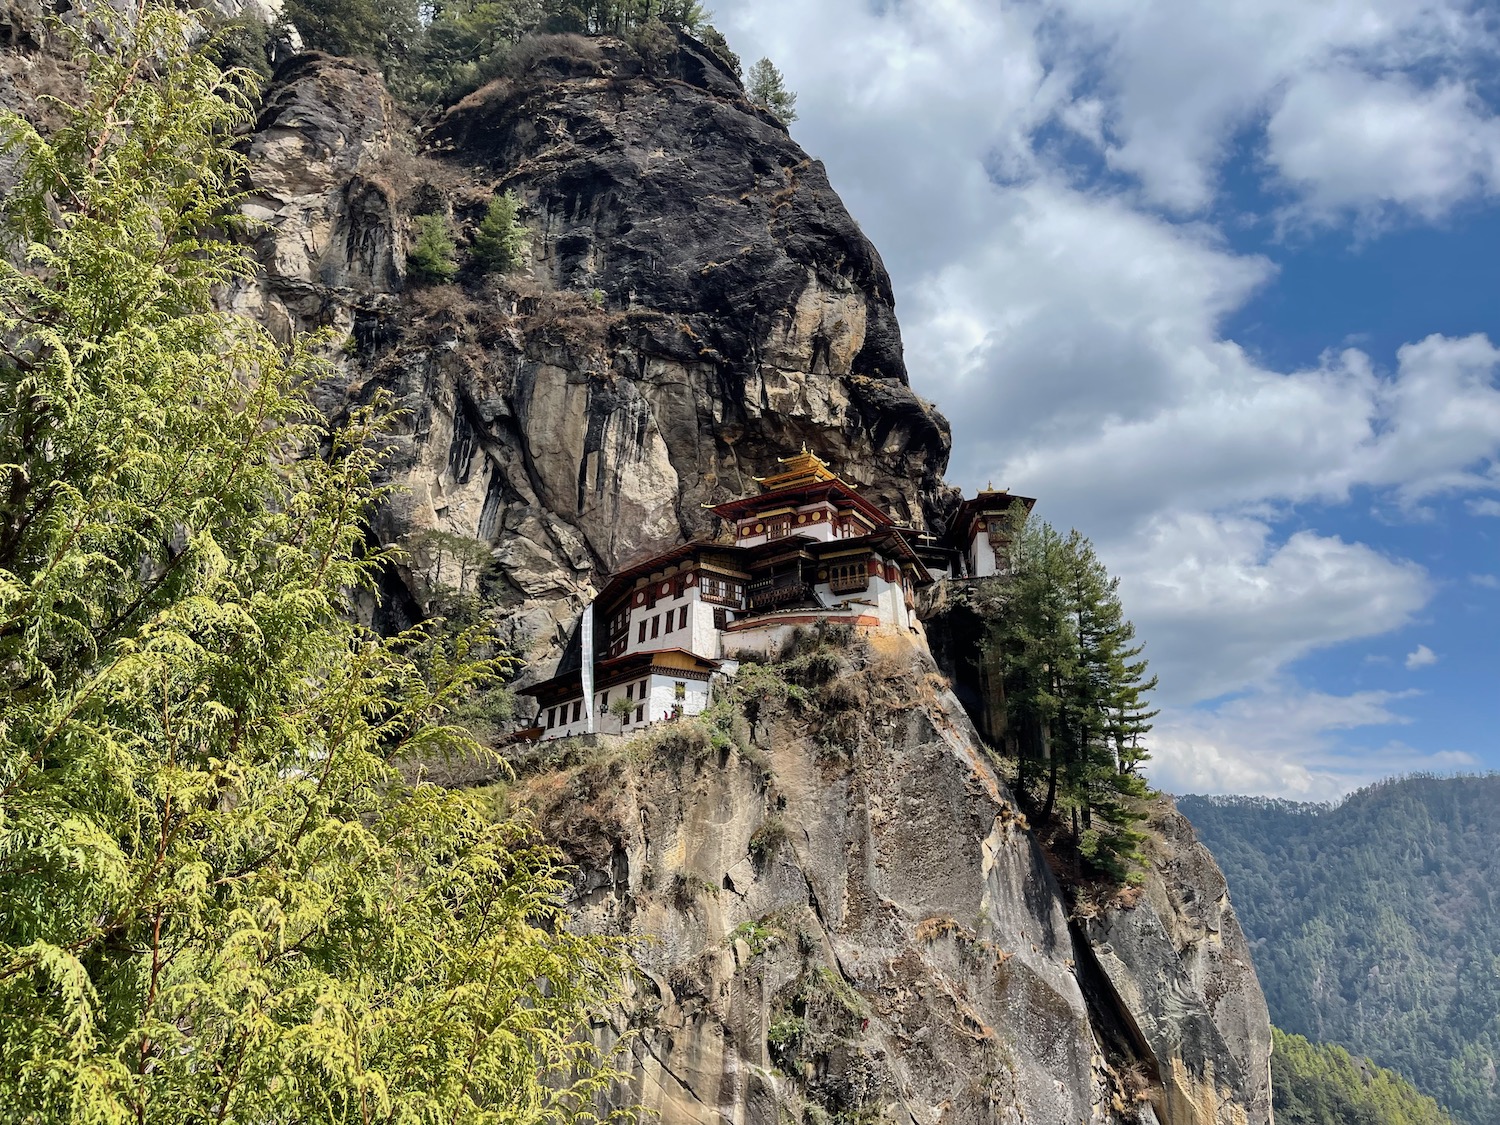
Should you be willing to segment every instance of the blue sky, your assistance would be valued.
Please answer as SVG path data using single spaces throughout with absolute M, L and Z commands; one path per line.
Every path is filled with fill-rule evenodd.
M 800 95 L 793 135 L 817 158 L 891 269 L 913 385 L 948 413 L 956 436 L 950 478 L 971 489 L 988 481 L 1039 497 L 1038 514 L 1088 533 L 1114 571 L 1162 683 L 1152 779 L 1167 790 L 1269 793 L 1319 800 L 1396 771 L 1500 768 L 1500 642 L 1500 302 L 1500 20 L 1467 0 L 868 0 L 718 0 L 715 21 L 747 61 L 768 54 Z

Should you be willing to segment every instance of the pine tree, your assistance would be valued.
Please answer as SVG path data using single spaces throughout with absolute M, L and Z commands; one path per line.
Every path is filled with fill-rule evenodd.
M 473 241 L 473 255 L 480 268 L 488 272 L 507 272 L 518 268 L 522 263 L 527 234 L 526 230 L 518 221 L 519 200 L 511 191 L 492 197 L 488 205 L 485 216 L 478 225 Z
M 985 649 L 1002 686 L 1006 709 L 1007 751 L 1017 759 L 1018 789 L 1041 823 L 1064 823 L 1085 859 L 1109 876 L 1124 879 L 1139 843 L 1140 799 L 1149 792 L 1136 770 L 1150 756 L 1142 741 L 1155 714 L 1145 700 L 1157 681 L 1146 677 L 1146 665 L 1118 596 L 1118 580 L 1110 576 L 1088 540 L 1075 530 L 1065 537 L 1043 521 L 1031 520 L 1018 508 L 1010 537 L 1011 555 L 997 614 L 991 620 Z
M 366 57 L 388 66 L 399 66 L 418 37 L 423 25 L 418 3 L 413 0 L 287 0 L 283 14 L 297 29 L 307 47 L 337 55 Z
M 516 42 L 541 24 L 546 15 L 543 0 L 439 0 L 424 8 L 424 30 L 418 34 L 405 62 L 388 67 L 388 79 L 397 95 L 424 106 L 433 101 L 451 102 L 500 75 Z
M 763 57 L 751 66 L 746 83 L 747 94 L 751 102 L 764 107 L 785 126 L 796 120 L 795 106 L 797 95 L 786 88 L 782 74 L 769 58 Z
M 250 117 L 248 91 L 186 46 L 186 19 L 164 4 L 117 13 L 100 3 L 84 23 L 114 47 L 96 52 L 78 35 L 71 46 L 87 67 L 87 96 L 47 138 L 11 113 L 0 117 L 0 141 L 18 176 L 0 218 L 0 542 L 0 888 L 0 1120 L 28 1122 L 125 1122 L 566 1121 L 610 1080 L 609 1068 L 577 1030 L 617 994 L 622 963 L 614 946 L 566 931 L 557 857 L 522 824 L 501 823 L 467 796 L 403 782 L 404 759 L 478 748 L 442 717 L 449 704 L 496 680 L 504 662 L 473 659 L 475 638 L 461 636 L 414 664 L 423 636 L 384 639 L 353 623 L 351 596 L 370 589 L 385 555 L 365 550 L 363 519 L 375 497 L 371 410 L 332 430 L 300 391 L 320 371 L 317 340 L 281 349 L 254 323 L 212 310 L 210 292 L 252 268 L 219 232 L 238 226 L 232 203 L 244 168 L 231 143 Z
M 447 220 L 440 214 L 418 215 L 413 221 L 413 243 L 407 259 L 408 276 L 415 282 L 421 284 L 437 284 L 449 282 L 457 275 L 456 245 L 449 231 Z

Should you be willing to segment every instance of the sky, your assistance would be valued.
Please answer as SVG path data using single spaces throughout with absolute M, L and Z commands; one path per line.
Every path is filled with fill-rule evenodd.
M 1038 498 L 1037 515 L 1088 535 L 1121 583 L 1121 596 L 1160 681 L 1151 780 L 1169 792 L 1255 793 L 1324 801 L 1392 773 L 1500 770 L 1500 553 L 1500 11 L 1442 0 L 714 0 L 714 21 L 747 63 L 769 55 L 799 98 L 792 136 L 817 159 L 891 271 L 913 387 L 948 416 L 955 436 L 949 479 L 969 491 L 989 483 Z

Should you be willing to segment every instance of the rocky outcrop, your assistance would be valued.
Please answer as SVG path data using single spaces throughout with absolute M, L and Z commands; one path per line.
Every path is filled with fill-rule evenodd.
M 1207 849 L 1197 841 L 1189 822 L 1164 799 L 1149 822 L 1152 871 L 1139 901 L 1129 909 L 1113 908 L 1090 914 L 1081 922 L 1091 953 L 1112 986 L 1120 1010 L 1128 1014 L 1162 1085 L 1167 1120 L 1195 1125 L 1234 1125 L 1271 1119 L 1269 1014 L 1253 968 L 1249 945 L 1229 902 L 1227 884 Z
M 546 771 L 517 790 L 578 864 L 580 925 L 639 937 L 644 978 L 626 1021 L 632 1028 L 629 1093 L 672 1123 L 874 1120 L 921 1123 L 1162 1121 L 1169 1125 L 1267 1125 L 1268 1021 L 1249 963 L 1234 967 L 1244 943 L 1223 915 L 1192 905 L 1222 901 L 1222 880 L 1188 833 L 1174 838 L 1149 875 L 1141 904 L 1071 923 L 1065 899 L 960 706 L 923 652 L 902 639 L 847 653 L 834 686 L 777 692 L 761 678 L 738 690 L 743 709 L 731 736 L 710 739 L 686 724 L 634 748 L 606 738 L 576 765 Z
M 494 547 L 493 601 L 508 603 L 514 639 L 541 657 L 591 585 L 625 560 L 713 531 L 704 506 L 743 494 L 785 454 L 806 444 L 896 515 L 919 524 L 946 499 L 947 423 L 908 389 L 888 275 L 822 172 L 771 117 L 752 105 L 715 56 L 683 35 L 650 60 L 616 40 L 545 39 L 503 79 L 460 103 L 432 129 L 421 156 L 374 74 L 350 61 L 303 55 L 282 67 L 249 147 L 252 185 L 247 209 L 267 225 L 257 247 L 266 273 L 232 300 L 280 332 L 327 326 L 349 339 L 343 374 L 321 388 L 330 414 L 383 389 L 406 412 L 393 439 L 389 473 L 403 495 L 379 523 L 391 539 L 428 529 L 475 538 Z M 530 239 L 528 266 L 514 275 L 483 277 L 470 269 L 454 285 L 420 288 L 407 283 L 405 255 L 413 213 L 444 213 L 461 234 L 500 190 L 517 193 Z M 418 574 L 405 575 L 418 605 L 427 598 Z

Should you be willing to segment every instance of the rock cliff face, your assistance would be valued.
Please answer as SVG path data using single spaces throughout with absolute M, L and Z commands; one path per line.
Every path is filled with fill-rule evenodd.
M 648 67 L 626 45 L 608 40 L 546 39 L 505 78 L 457 105 L 429 133 L 421 156 L 375 74 L 347 61 L 303 55 L 282 68 L 248 148 L 253 162 L 250 211 L 268 225 L 258 248 L 267 272 L 232 301 L 282 332 L 329 325 L 351 340 L 342 376 L 322 388 L 331 414 L 381 388 L 407 410 L 390 467 L 406 498 L 388 516 L 383 535 L 432 529 L 477 539 L 495 548 L 497 597 L 517 604 L 516 637 L 541 656 L 576 610 L 580 593 L 624 561 L 711 531 L 703 506 L 743 494 L 785 454 L 806 444 L 896 515 L 920 523 L 947 498 L 940 478 L 948 452 L 947 423 L 908 389 L 888 275 L 829 185 L 821 165 L 806 156 L 705 49 L 683 36 Z M 528 268 L 505 278 L 462 274 L 457 285 L 417 288 L 407 283 L 405 253 L 413 213 L 442 213 L 462 232 L 499 190 L 517 193 L 530 237 Z M 408 574 L 416 602 L 426 594 Z
M 1134 908 L 1103 911 L 1081 921 L 1090 953 L 1108 979 L 1121 1012 L 1128 1015 L 1142 1053 L 1155 1066 L 1168 1121 L 1260 1121 L 1271 1120 L 1269 1014 L 1253 968 L 1249 945 L 1229 903 L 1227 884 L 1207 849 L 1196 840 L 1190 823 L 1165 801 L 1150 820 L 1153 872 Z
M 611 739 L 524 779 L 517 792 L 579 865 L 580 925 L 642 937 L 643 984 L 630 1009 L 630 1093 L 670 1122 L 886 1121 L 915 1123 L 1160 1121 L 1172 1125 L 1269 1123 L 1269 1023 L 1248 954 L 1211 861 L 1175 812 L 1161 809 L 1162 838 L 1137 906 L 1096 908 L 1070 919 L 1063 895 L 958 701 L 917 644 L 890 637 L 847 653 L 833 682 L 799 696 L 760 679 L 736 688 L 740 718 L 730 740 L 669 728 L 645 746 Z

